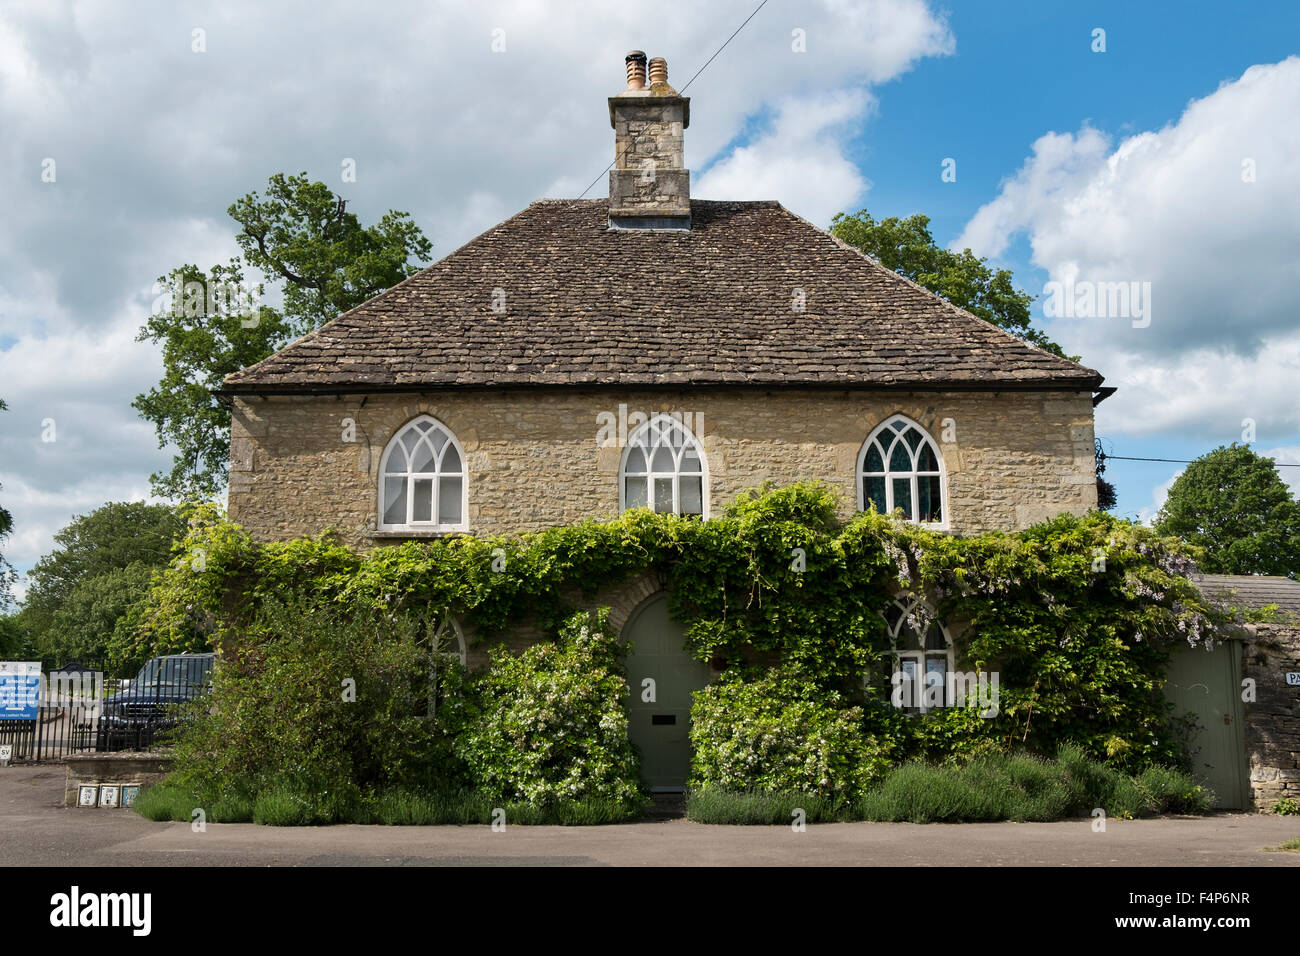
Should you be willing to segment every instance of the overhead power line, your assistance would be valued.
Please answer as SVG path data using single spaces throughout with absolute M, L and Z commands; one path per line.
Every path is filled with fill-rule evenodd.
M 766 4 L 769 0 L 762 0 L 752 12 L 706 61 L 678 92 L 684 95 L 686 91 L 705 70 Z M 577 199 L 581 199 L 613 168 L 613 160 L 583 191 Z
M 1115 460 L 1136 461 L 1170 463 L 1191 464 L 1196 462 L 1188 460 L 1181 460 L 1161 458 L 1151 458 L 1122 456 L 1110 455 L 1103 452 L 1099 457 L 1103 460 Z M 1300 463 L 1283 463 L 1274 461 L 1275 467 L 1300 467 Z

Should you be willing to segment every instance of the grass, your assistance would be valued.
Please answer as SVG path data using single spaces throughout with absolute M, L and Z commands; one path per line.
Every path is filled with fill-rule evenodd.
M 1284 851 L 1295 851 L 1300 852 L 1300 838 L 1296 838 L 1287 841 L 1276 847 L 1266 847 L 1265 850 L 1269 852 Z
M 805 794 L 701 791 L 688 798 L 688 817 L 696 822 L 723 824 L 790 824 L 794 808 L 805 808 L 807 823 L 840 820 L 928 823 L 941 822 L 1050 821 L 1090 816 L 1098 807 L 1109 817 L 1124 819 L 1168 813 L 1203 813 L 1210 808 L 1214 796 L 1186 775 L 1163 767 L 1150 767 L 1135 778 L 1090 760 L 1074 747 L 1064 746 L 1051 762 L 1027 755 L 1004 755 L 979 758 L 963 764 L 934 765 L 917 762 L 901 765 L 855 802 Z
M 179 785 L 165 782 L 140 792 L 134 810 L 149 820 L 193 822 L 195 809 L 202 809 L 206 823 L 255 823 L 268 826 L 308 826 L 350 823 L 398 826 L 482 825 L 501 819 L 508 825 L 564 825 L 585 826 L 627 822 L 641 817 L 648 805 L 630 806 L 607 800 L 591 799 L 541 806 L 523 802 L 495 801 L 478 793 L 425 794 L 393 789 L 364 797 L 357 794 L 305 794 L 284 786 L 268 788 L 257 794 L 255 799 L 230 795 L 204 802 Z

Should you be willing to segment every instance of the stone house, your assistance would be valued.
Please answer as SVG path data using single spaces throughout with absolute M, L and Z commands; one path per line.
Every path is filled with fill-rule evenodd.
M 669 86 L 664 62 L 634 51 L 627 59 L 628 88 L 607 100 L 616 147 L 608 200 L 539 200 L 427 268 L 225 381 L 222 393 L 233 405 L 228 513 L 260 540 L 286 539 L 337 527 L 354 548 L 455 533 L 523 532 L 643 507 L 709 518 L 742 491 L 763 483 L 820 479 L 841 493 L 845 514 L 873 506 L 956 534 L 1018 529 L 1062 512 L 1083 513 L 1097 505 L 1092 408 L 1110 392 L 1099 373 L 1034 347 L 939 298 L 771 201 L 708 201 L 692 197 L 683 149 L 691 102 Z M 653 652 L 679 671 L 683 689 L 703 679 L 683 657 L 651 581 L 603 597 L 617 622 L 667 635 Z

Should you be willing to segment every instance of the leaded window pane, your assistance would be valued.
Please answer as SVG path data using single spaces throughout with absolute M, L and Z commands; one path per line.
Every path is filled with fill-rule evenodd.
M 625 504 L 627 509 L 642 507 L 646 507 L 648 502 L 647 495 L 647 478 L 628 476 L 625 480 Z
M 432 517 L 433 479 L 415 479 L 412 483 L 413 487 L 412 516 L 412 522 L 430 522 Z
M 387 504 L 384 514 L 384 524 L 404 524 L 407 520 L 407 479 L 403 477 L 384 477 L 384 493 Z
M 654 483 L 655 512 L 660 513 L 673 513 L 674 509 L 673 490 L 673 479 L 669 477 L 656 477 Z
M 914 517 L 911 492 L 911 478 L 893 478 L 892 483 L 893 505 L 894 510 L 901 508 L 906 519 L 910 520 Z
M 462 490 L 463 479 L 459 477 L 440 477 L 439 482 L 438 505 L 438 523 L 443 524 L 457 524 L 461 522 Z
M 679 479 L 681 496 L 680 513 L 685 514 L 702 515 L 703 511 L 702 504 L 702 476 L 683 476 Z
M 867 455 L 864 464 L 864 471 L 871 473 L 878 473 L 884 471 L 883 456 L 879 447 L 874 441 L 869 447 Z
M 435 455 L 428 442 L 421 442 L 413 452 L 411 460 L 412 464 L 411 468 L 412 472 L 430 472 L 434 470 Z
M 898 440 L 892 448 L 889 461 L 889 471 L 900 472 L 912 471 L 912 458 L 904 442 Z
M 864 478 L 864 500 L 874 503 L 876 511 L 881 514 L 888 513 L 886 502 L 886 479 L 882 476 Z

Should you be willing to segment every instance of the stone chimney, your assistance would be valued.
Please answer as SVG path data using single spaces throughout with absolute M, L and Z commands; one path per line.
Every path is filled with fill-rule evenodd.
M 610 176 L 609 222 L 612 229 L 690 229 L 689 170 L 684 168 L 684 128 L 689 125 L 689 98 L 680 96 L 668 83 L 666 61 L 658 57 L 648 60 L 644 52 L 633 50 L 625 58 L 627 89 L 608 99 L 610 120 L 615 131 L 616 157 Z

